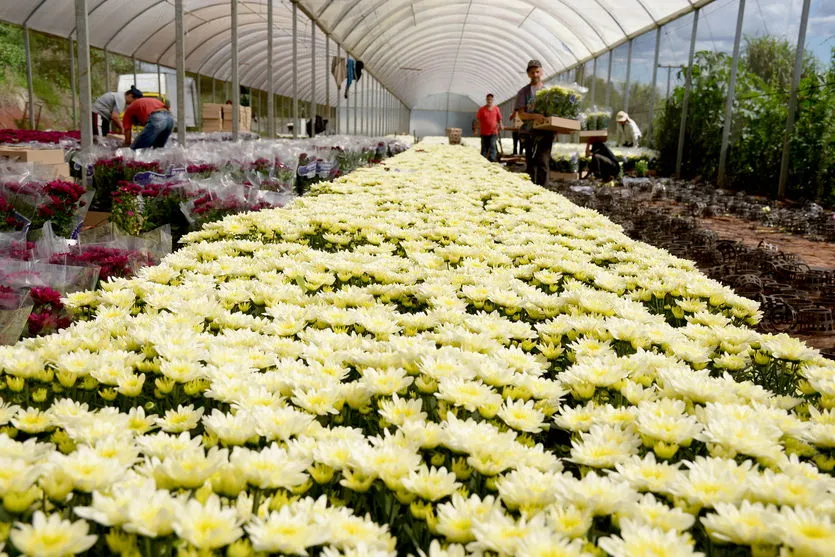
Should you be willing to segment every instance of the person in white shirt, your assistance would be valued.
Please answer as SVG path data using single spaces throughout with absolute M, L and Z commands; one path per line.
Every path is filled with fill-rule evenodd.
M 102 95 L 95 100 L 92 105 L 93 135 L 107 136 L 113 128 L 120 131 L 120 115 L 125 109 L 125 100 L 124 95 L 117 92 L 109 92 Z
M 616 116 L 617 127 L 616 140 L 616 146 L 631 147 L 637 147 L 640 139 L 642 135 L 635 121 L 631 119 L 625 111 L 619 111 Z

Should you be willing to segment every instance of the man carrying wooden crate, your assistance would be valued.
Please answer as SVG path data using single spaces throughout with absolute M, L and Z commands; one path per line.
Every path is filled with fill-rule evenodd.
M 554 132 L 545 130 L 534 129 L 533 124 L 544 119 L 544 115 L 533 112 L 534 100 L 537 92 L 545 86 L 542 80 L 542 66 L 538 60 L 529 60 L 527 67 L 527 74 L 530 80 L 529 84 L 520 89 L 517 95 L 514 109 L 523 123 L 520 135 L 524 140 L 527 172 L 534 183 L 545 187 L 548 183 L 550 168 L 551 152 L 554 140 Z

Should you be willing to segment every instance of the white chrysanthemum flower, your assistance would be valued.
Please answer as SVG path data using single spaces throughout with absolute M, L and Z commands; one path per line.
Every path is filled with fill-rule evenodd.
M 307 548 L 328 542 L 329 533 L 320 521 L 326 517 L 313 515 L 302 509 L 300 513 L 292 505 L 287 505 L 276 511 L 271 512 L 265 517 L 256 517 L 245 528 L 256 551 L 302 555 L 307 555 Z
M 599 468 L 612 468 L 616 463 L 626 460 L 636 453 L 641 444 L 640 440 L 631 429 L 624 429 L 618 426 L 606 425 L 593 425 L 588 432 L 579 432 L 579 440 L 572 441 L 571 460 L 579 464 Z
M 204 408 L 200 407 L 196 409 L 191 404 L 187 406 L 179 405 L 177 409 L 167 410 L 163 417 L 156 420 L 161 429 L 169 433 L 179 433 L 193 429 L 198 425 L 203 415 Z
M 516 430 L 525 432 L 536 433 L 542 431 L 544 423 L 545 415 L 534 407 L 534 401 L 513 400 L 508 397 L 497 412 L 497 416 L 503 420 L 506 424 Z
M 445 468 L 436 469 L 435 467 L 427 468 L 426 466 L 422 466 L 416 470 L 411 472 L 408 476 L 402 480 L 403 487 L 416 494 L 423 499 L 430 501 L 436 501 L 449 495 L 456 491 L 460 485 L 456 480 L 456 475 Z
M 309 460 L 300 458 L 274 443 L 268 447 L 255 450 L 237 447 L 233 450 L 229 460 L 231 464 L 237 467 L 246 478 L 248 483 L 260 489 L 292 488 L 304 484 L 309 476 L 304 472 L 313 463 Z
M 695 521 L 695 516 L 678 508 L 672 508 L 657 499 L 648 492 L 621 513 L 622 517 L 661 530 L 683 532 L 689 529 Z
M 618 475 L 629 483 L 637 491 L 649 491 L 657 493 L 668 493 L 670 488 L 678 479 L 680 474 L 679 465 L 656 461 L 654 452 L 649 452 L 642 458 L 636 455 L 614 466 Z
M 772 523 L 772 528 L 776 527 L 777 532 L 782 543 L 793 551 L 795 555 L 823 556 L 830 555 L 835 544 L 835 525 L 830 517 L 814 511 L 813 509 L 800 507 L 799 508 L 783 507 L 779 514 L 779 518 L 776 523 Z
M 10 533 L 10 539 L 16 549 L 26 555 L 42 557 L 63 557 L 67 555 L 73 555 L 86 551 L 95 544 L 98 536 L 88 534 L 89 526 L 83 519 L 73 522 L 63 519 L 59 513 L 46 515 L 38 509 L 33 515 L 31 524 L 16 523 Z
M 687 534 L 680 534 L 674 530 L 665 531 L 633 522 L 627 519 L 621 522 L 621 531 L 620 536 L 608 536 L 598 540 L 598 546 L 614 557 L 630 557 L 650 555 L 658 557 L 704 557 L 703 553 L 694 550 L 692 538 Z
M 219 497 L 213 493 L 204 504 L 195 499 L 191 499 L 182 504 L 175 517 L 173 528 L 176 534 L 187 541 L 198 549 L 216 549 L 232 543 L 243 535 L 235 509 L 222 507 Z
M 591 512 L 582 507 L 571 505 L 565 505 L 561 503 L 557 503 L 550 506 L 546 513 L 547 521 L 550 527 L 556 532 L 562 536 L 569 538 L 584 538 L 587 534 L 593 523 L 593 516 Z
M 720 543 L 727 543 L 746 546 L 774 546 L 780 543 L 778 532 L 773 526 L 782 519 L 776 507 L 742 501 L 739 507 L 733 504 L 717 503 L 714 507 L 714 512 L 700 519 L 706 530 L 712 539 Z
M 495 510 L 499 509 L 500 503 L 492 496 L 488 496 L 483 499 L 477 494 L 470 495 L 467 499 L 454 492 L 450 502 L 440 504 L 437 508 L 438 531 L 445 536 L 447 540 L 459 543 L 465 543 L 476 540 L 472 530 L 473 522 L 484 518 Z
M 398 426 L 402 426 L 407 422 L 417 422 L 421 423 L 425 422 L 427 418 L 427 414 L 422 411 L 422 400 L 419 398 L 401 398 L 395 393 L 391 399 L 382 399 L 379 403 L 380 408 L 378 412 L 383 419 L 392 424 Z
M 522 540 L 527 536 L 537 531 L 544 530 L 545 526 L 544 516 L 540 514 L 530 518 L 522 517 L 518 521 L 499 510 L 493 510 L 488 515 L 474 520 L 472 530 L 476 540 L 467 545 L 468 551 L 493 551 L 504 554 L 513 555 L 517 554 Z

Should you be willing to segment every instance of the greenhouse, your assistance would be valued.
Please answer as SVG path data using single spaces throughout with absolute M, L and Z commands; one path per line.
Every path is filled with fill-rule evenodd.
M 827 0 L 16 0 L 0 6 L 0 556 L 321 556 L 829 557 L 835 549 L 835 7 Z

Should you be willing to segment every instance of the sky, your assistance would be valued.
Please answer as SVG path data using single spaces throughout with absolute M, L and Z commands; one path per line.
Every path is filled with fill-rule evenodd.
M 802 9 L 802 0 L 747 0 L 743 22 L 743 36 L 773 35 L 787 38 L 794 43 L 797 39 Z M 697 33 L 696 50 L 707 50 L 732 53 L 739 4 L 737 0 L 717 0 L 701 10 Z M 824 63 L 829 62 L 831 49 L 835 47 L 835 0 L 812 0 L 805 47 Z M 658 64 L 669 65 L 687 64 L 693 16 L 688 15 L 665 26 L 662 30 L 662 42 Z M 647 35 L 637 38 L 633 43 L 632 81 L 650 82 L 654 52 L 654 31 Z M 625 81 L 627 48 L 625 44 L 616 50 L 613 65 L 613 81 Z M 607 60 L 598 61 L 598 75 L 605 78 L 607 69 Z M 659 88 L 666 80 L 666 69 L 659 70 Z

